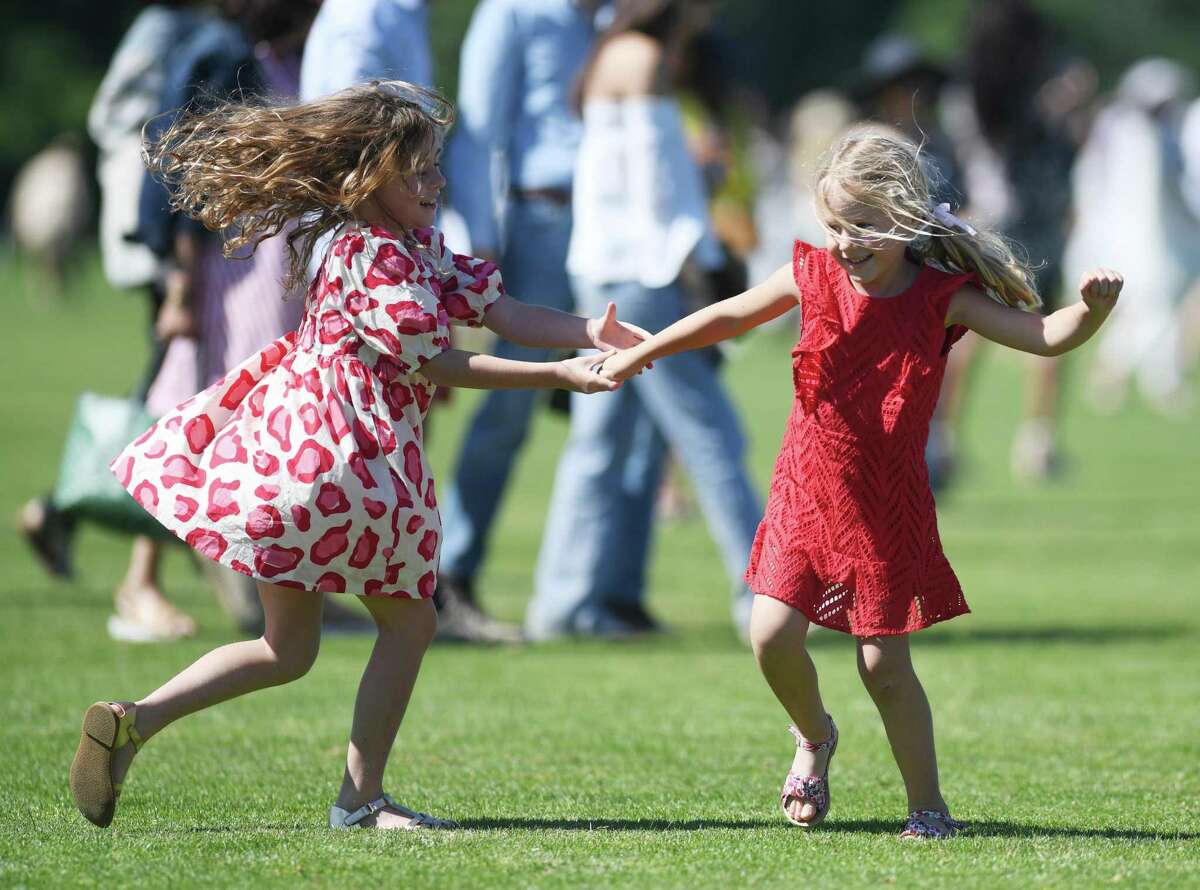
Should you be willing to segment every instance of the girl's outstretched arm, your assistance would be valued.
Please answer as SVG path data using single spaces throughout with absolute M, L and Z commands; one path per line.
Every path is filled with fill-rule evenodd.
M 738 295 L 712 304 L 678 321 L 641 343 L 620 352 L 604 362 L 601 373 L 609 379 L 621 381 L 637 373 L 648 364 L 660 358 L 683 351 L 705 347 L 738 335 L 781 315 L 798 304 L 800 295 L 791 263 L 779 269 L 762 283 Z
M 454 349 L 450 349 L 423 363 L 419 373 L 435 384 L 477 389 L 563 388 L 585 393 L 611 391 L 620 385 L 601 376 L 590 369 L 598 362 L 613 355 L 612 351 L 599 355 L 581 356 L 561 361 L 539 362 L 516 361 Z
M 484 324 L 495 333 L 516 344 L 530 346 L 605 350 L 628 348 L 649 337 L 649 333 L 634 325 L 617 321 L 615 304 L 609 303 L 604 315 L 598 318 L 587 318 L 545 307 L 528 304 L 505 294 L 492 304 L 484 317 Z
M 1044 316 L 1003 305 L 991 299 L 975 287 L 966 287 L 955 293 L 950 302 L 946 320 L 947 325 L 963 325 L 991 340 L 1022 351 L 1045 356 L 1056 356 L 1071 350 L 1086 342 L 1099 328 L 1115 305 L 1123 284 L 1123 278 L 1119 273 L 1106 269 L 1098 269 L 1084 275 L 1080 284 L 1081 301 Z

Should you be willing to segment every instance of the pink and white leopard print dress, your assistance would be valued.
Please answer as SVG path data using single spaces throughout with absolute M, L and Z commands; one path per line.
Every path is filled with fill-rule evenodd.
M 448 324 L 480 325 L 488 307 L 504 293 L 500 275 L 493 263 L 450 253 L 438 231 L 424 228 L 400 238 L 382 229 L 351 223 L 338 231 L 308 295 L 300 329 L 273 342 L 214 384 L 164 416 L 113 460 L 112 471 L 140 505 L 199 553 L 252 577 L 280 585 L 317 591 L 423 598 L 434 592 L 441 533 L 434 483 L 422 446 L 422 429 L 435 387 L 419 373 L 423 363 L 450 348 Z

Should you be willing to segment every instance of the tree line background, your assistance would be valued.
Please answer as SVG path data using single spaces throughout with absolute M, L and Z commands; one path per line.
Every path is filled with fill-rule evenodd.
M 740 0 L 720 2 L 720 22 L 736 50 L 732 58 L 737 76 L 766 99 L 772 109 L 782 109 L 808 89 L 847 83 L 866 45 L 881 33 L 901 29 L 918 39 L 937 60 L 953 65 L 958 57 L 961 33 L 975 0 Z M 5 196 L 20 163 L 61 134 L 84 133 L 86 112 L 112 51 L 143 3 L 132 0 L 48 0 L 23 4 L 7 0 L 0 18 L 0 196 Z M 1035 0 L 1035 5 L 1053 21 L 1067 44 L 1092 60 L 1107 87 L 1125 66 L 1146 55 L 1165 55 L 1200 68 L 1200 5 L 1191 0 Z M 453 97 L 456 86 L 458 46 L 477 0 L 433 0 L 431 10 L 439 86 Z

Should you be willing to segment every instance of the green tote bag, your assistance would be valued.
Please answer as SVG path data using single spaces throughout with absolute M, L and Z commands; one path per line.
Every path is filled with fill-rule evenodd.
M 145 410 L 145 394 L 162 361 L 165 343 L 156 352 L 145 382 L 132 397 L 115 397 L 86 392 L 79 396 L 68 432 L 57 482 L 52 497 L 53 505 L 63 513 L 112 529 L 164 539 L 172 538 L 169 532 L 138 504 L 109 471 L 109 463 L 131 442 L 147 430 L 156 420 Z

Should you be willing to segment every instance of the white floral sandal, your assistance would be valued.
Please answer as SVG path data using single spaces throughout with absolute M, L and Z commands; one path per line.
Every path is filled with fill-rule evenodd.
M 809 752 L 827 752 L 826 764 L 820 775 L 801 775 L 789 770 L 780 795 L 780 803 L 785 816 L 791 824 L 803 828 L 814 828 L 823 821 L 829 810 L 830 794 L 828 781 L 829 767 L 836 749 L 839 737 L 838 729 L 831 716 L 827 714 L 831 734 L 825 741 L 818 743 L 809 742 L 794 725 L 788 727 L 798 746 Z M 811 820 L 805 822 L 793 818 L 788 809 L 789 805 L 797 801 L 812 804 L 816 811 Z
M 457 822 L 438 818 L 425 813 L 414 812 L 403 806 L 385 792 L 378 798 L 352 811 L 336 806 L 331 807 L 329 813 L 329 827 L 333 829 L 346 829 L 363 828 L 360 821 L 387 808 L 409 818 L 409 822 L 402 826 L 402 830 L 433 829 L 455 829 L 459 827 Z
M 915 810 L 910 812 L 903 829 L 899 835 L 900 839 L 915 839 L 940 840 L 952 838 L 967 828 L 967 824 L 954 819 L 946 812 L 931 810 Z

